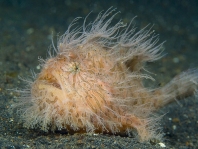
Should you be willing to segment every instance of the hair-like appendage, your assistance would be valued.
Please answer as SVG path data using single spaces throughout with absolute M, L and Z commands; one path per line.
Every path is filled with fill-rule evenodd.
M 162 44 L 157 44 L 158 40 L 158 36 L 147 26 L 139 31 L 135 31 L 135 28 L 131 26 L 132 21 L 128 26 L 121 21 L 119 21 L 113 25 L 112 21 L 117 13 L 112 13 L 116 9 L 109 8 L 106 12 L 100 13 L 93 22 L 87 24 L 86 19 L 81 27 L 75 27 L 79 18 L 74 19 L 66 32 L 59 39 L 57 49 L 55 48 L 53 53 L 57 53 L 54 56 L 49 52 L 50 57 L 46 60 L 40 59 L 42 70 L 38 75 L 34 74 L 33 81 L 24 80 L 30 85 L 26 90 L 19 91 L 21 94 L 20 103 L 17 107 L 21 120 L 26 128 L 39 128 L 44 131 L 60 129 L 67 129 L 68 131 L 91 132 L 124 133 L 123 132 L 131 133 L 131 131 L 136 130 L 140 140 L 145 141 L 154 138 L 160 139 L 162 135 L 158 126 L 159 116 L 154 116 L 153 111 L 170 102 L 176 97 L 188 95 L 193 93 L 197 86 L 197 70 L 187 71 L 174 79 L 164 87 L 154 90 L 145 88 L 142 83 L 143 79 L 148 79 L 155 80 L 150 76 L 141 72 L 145 62 L 155 61 L 162 57 Z

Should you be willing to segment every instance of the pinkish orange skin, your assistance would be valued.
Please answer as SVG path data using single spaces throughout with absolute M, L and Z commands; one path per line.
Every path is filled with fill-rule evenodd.
M 126 68 L 125 64 L 113 64 L 113 59 L 109 58 L 105 60 L 103 56 L 108 54 L 103 48 L 96 45 L 90 45 L 86 46 L 87 53 L 84 55 L 79 54 L 78 56 L 74 53 L 70 53 L 68 58 L 63 55 L 59 55 L 54 58 L 49 59 L 45 64 L 43 69 L 32 86 L 32 95 L 34 99 L 42 97 L 38 102 L 40 112 L 46 110 L 45 108 L 51 106 L 57 113 L 50 117 L 54 121 L 58 121 L 55 115 L 63 115 L 72 119 L 71 122 L 61 122 L 61 128 L 73 129 L 70 125 L 75 124 L 77 131 L 84 132 L 86 131 L 86 126 L 82 120 L 92 122 L 94 128 L 94 132 L 114 132 L 112 125 L 122 132 L 126 132 L 130 128 L 140 128 L 142 133 L 147 133 L 146 127 L 147 123 L 146 120 L 142 120 L 129 111 L 128 113 L 127 107 L 120 105 L 121 102 L 115 102 L 111 99 L 119 97 L 125 99 L 126 97 L 139 96 L 139 92 L 135 95 L 130 94 L 131 90 L 136 90 L 140 87 L 130 88 L 124 92 L 117 88 L 116 83 L 119 83 L 119 81 L 124 81 L 124 76 L 123 72 Z M 68 87 L 71 89 L 64 92 L 64 87 Z M 70 86 L 63 86 L 65 81 Z M 81 53 L 80 50 L 85 48 L 81 47 L 77 52 Z M 149 93 L 143 92 L 144 96 Z M 113 79 L 120 80 L 117 82 L 113 80 Z M 98 71 L 103 69 L 103 72 Z M 88 112 L 84 109 L 90 110 Z M 63 102 L 67 99 L 66 103 Z M 115 72 L 117 73 L 115 78 Z M 129 85 L 132 85 L 132 81 Z M 53 105 L 57 104 L 57 106 Z
M 197 87 L 198 78 L 197 75 L 197 70 L 191 70 L 178 76 L 165 86 L 157 89 L 148 89 L 143 86 L 142 79 L 154 79 L 150 76 L 142 73 L 142 69 L 146 61 L 153 61 L 161 58 L 161 45 L 155 46 L 158 39 L 151 36 L 152 32 L 144 29 L 136 33 L 132 33 L 128 26 L 119 35 L 115 35 L 119 29 L 126 26 L 119 22 L 112 27 L 108 27 L 113 17 L 104 21 L 113 10 L 109 9 L 104 14 L 100 14 L 93 23 L 87 26 L 83 25 L 83 33 L 77 30 L 70 31 L 71 25 L 66 33 L 60 38 L 56 56 L 43 61 L 43 67 L 41 72 L 36 76 L 34 81 L 30 84 L 31 88 L 29 92 L 23 98 L 24 106 L 19 107 L 21 118 L 27 128 L 39 128 L 45 131 L 60 129 L 67 129 L 68 131 L 87 132 L 95 132 L 124 133 L 136 130 L 141 141 L 145 141 L 154 137 L 160 139 L 162 135 L 157 132 L 159 128 L 157 124 L 159 118 L 150 116 L 154 111 L 168 103 L 172 102 L 175 98 L 193 94 Z

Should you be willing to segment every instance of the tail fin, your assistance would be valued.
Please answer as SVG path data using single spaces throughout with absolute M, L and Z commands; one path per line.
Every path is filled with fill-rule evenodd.
M 182 73 L 178 75 L 174 78 L 167 84 L 163 87 L 155 90 L 156 97 L 160 97 L 160 99 L 157 99 L 156 105 L 155 103 L 156 108 L 162 107 L 163 106 L 174 101 L 176 100 L 174 99 L 183 99 L 186 97 L 190 96 L 194 94 L 196 94 L 196 92 L 198 88 L 198 69 L 189 69 L 189 70 Z

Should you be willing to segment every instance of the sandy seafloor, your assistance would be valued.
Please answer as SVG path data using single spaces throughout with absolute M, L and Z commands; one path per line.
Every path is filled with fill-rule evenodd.
M 64 133 L 45 133 L 38 130 L 30 130 L 23 128 L 21 124 L 18 124 L 17 120 L 9 109 L 19 95 L 13 91 L 7 89 L 23 88 L 24 84 L 17 76 L 25 77 L 30 76 L 31 69 L 39 73 L 38 64 L 38 56 L 45 58 L 47 55 L 47 50 L 52 42 L 50 38 L 53 32 L 55 43 L 57 36 L 63 34 L 66 30 L 70 22 L 76 17 L 85 17 L 90 11 L 94 11 L 87 20 L 93 20 L 99 11 L 108 9 L 111 6 L 122 12 L 116 16 L 117 21 L 121 18 L 124 22 L 129 22 L 134 16 L 138 16 L 135 21 L 137 27 L 141 28 L 150 23 L 154 25 L 153 29 L 160 35 L 160 42 L 167 41 L 164 45 L 166 56 L 159 60 L 153 63 L 149 63 L 146 68 L 154 73 L 155 82 L 149 82 L 150 86 L 157 87 L 166 83 L 175 75 L 189 68 L 198 68 L 198 1 L 194 0 L 137 0 L 139 1 L 131 0 L 103 0 L 99 1 L 85 0 L 64 0 L 66 1 L 59 0 L 55 1 L 49 0 L 0 0 L 0 148 L 3 149 L 39 148 L 37 149 L 70 148 L 93 148 L 134 149 L 146 149 L 163 148 L 156 142 L 151 142 L 141 143 L 132 137 L 97 134 L 77 134 L 71 135 Z M 198 99 L 194 97 L 189 97 L 178 104 L 174 103 L 164 108 L 157 113 L 160 115 L 166 113 L 161 122 L 161 126 L 165 134 L 163 143 L 169 148 L 176 149 L 183 149 L 198 148 Z

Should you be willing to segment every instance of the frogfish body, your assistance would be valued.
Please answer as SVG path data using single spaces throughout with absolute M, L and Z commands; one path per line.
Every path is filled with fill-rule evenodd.
M 85 20 L 82 28 L 77 28 L 73 27 L 78 19 L 75 19 L 69 27 L 65 34 L 60 37 L 57 48 L 53 50 L 57 54 L 45 60 L 41 60 L 42 69 L 40 73 L 34 76 L 33 81 L 29 81 L 29 88 L 20 100 L 21 104 L 17 107 L 20 118 L 26 128 L 39 128 L 45 131 L 53 130 L 51 131 L 66 129 L 67 131 L 105 133 L 124 133 L 137 132 L 138 136 L 141 141 L 146 141 L 154 137 L 160 138 L 158 122 L 159 118 L 151 115 L 158 109 L 171 102 L 176 98 L 182 98 L 192 94 L 197 90 L 198 76 L 198 71 L 195 69 L 187 71 L 177 76 L 169 83 L 163 87 L 154 89 L 146 88 L 143 84 L 144 79 L 154 79 L 149 75 L 144 73 L 144 63 L 157 60 L 162 57 L 162 49 L 163 44 L 157 44 L 159 38 L 147 27 L 137 32 L 129 25 L 127 26 L 120 21 L 112 26 L 111 23 L 116 13 L 109 17 L 113 13 L 114 9 L 110 9 L 105 12 L 98 15 L 94 22 L 87 24 Z

